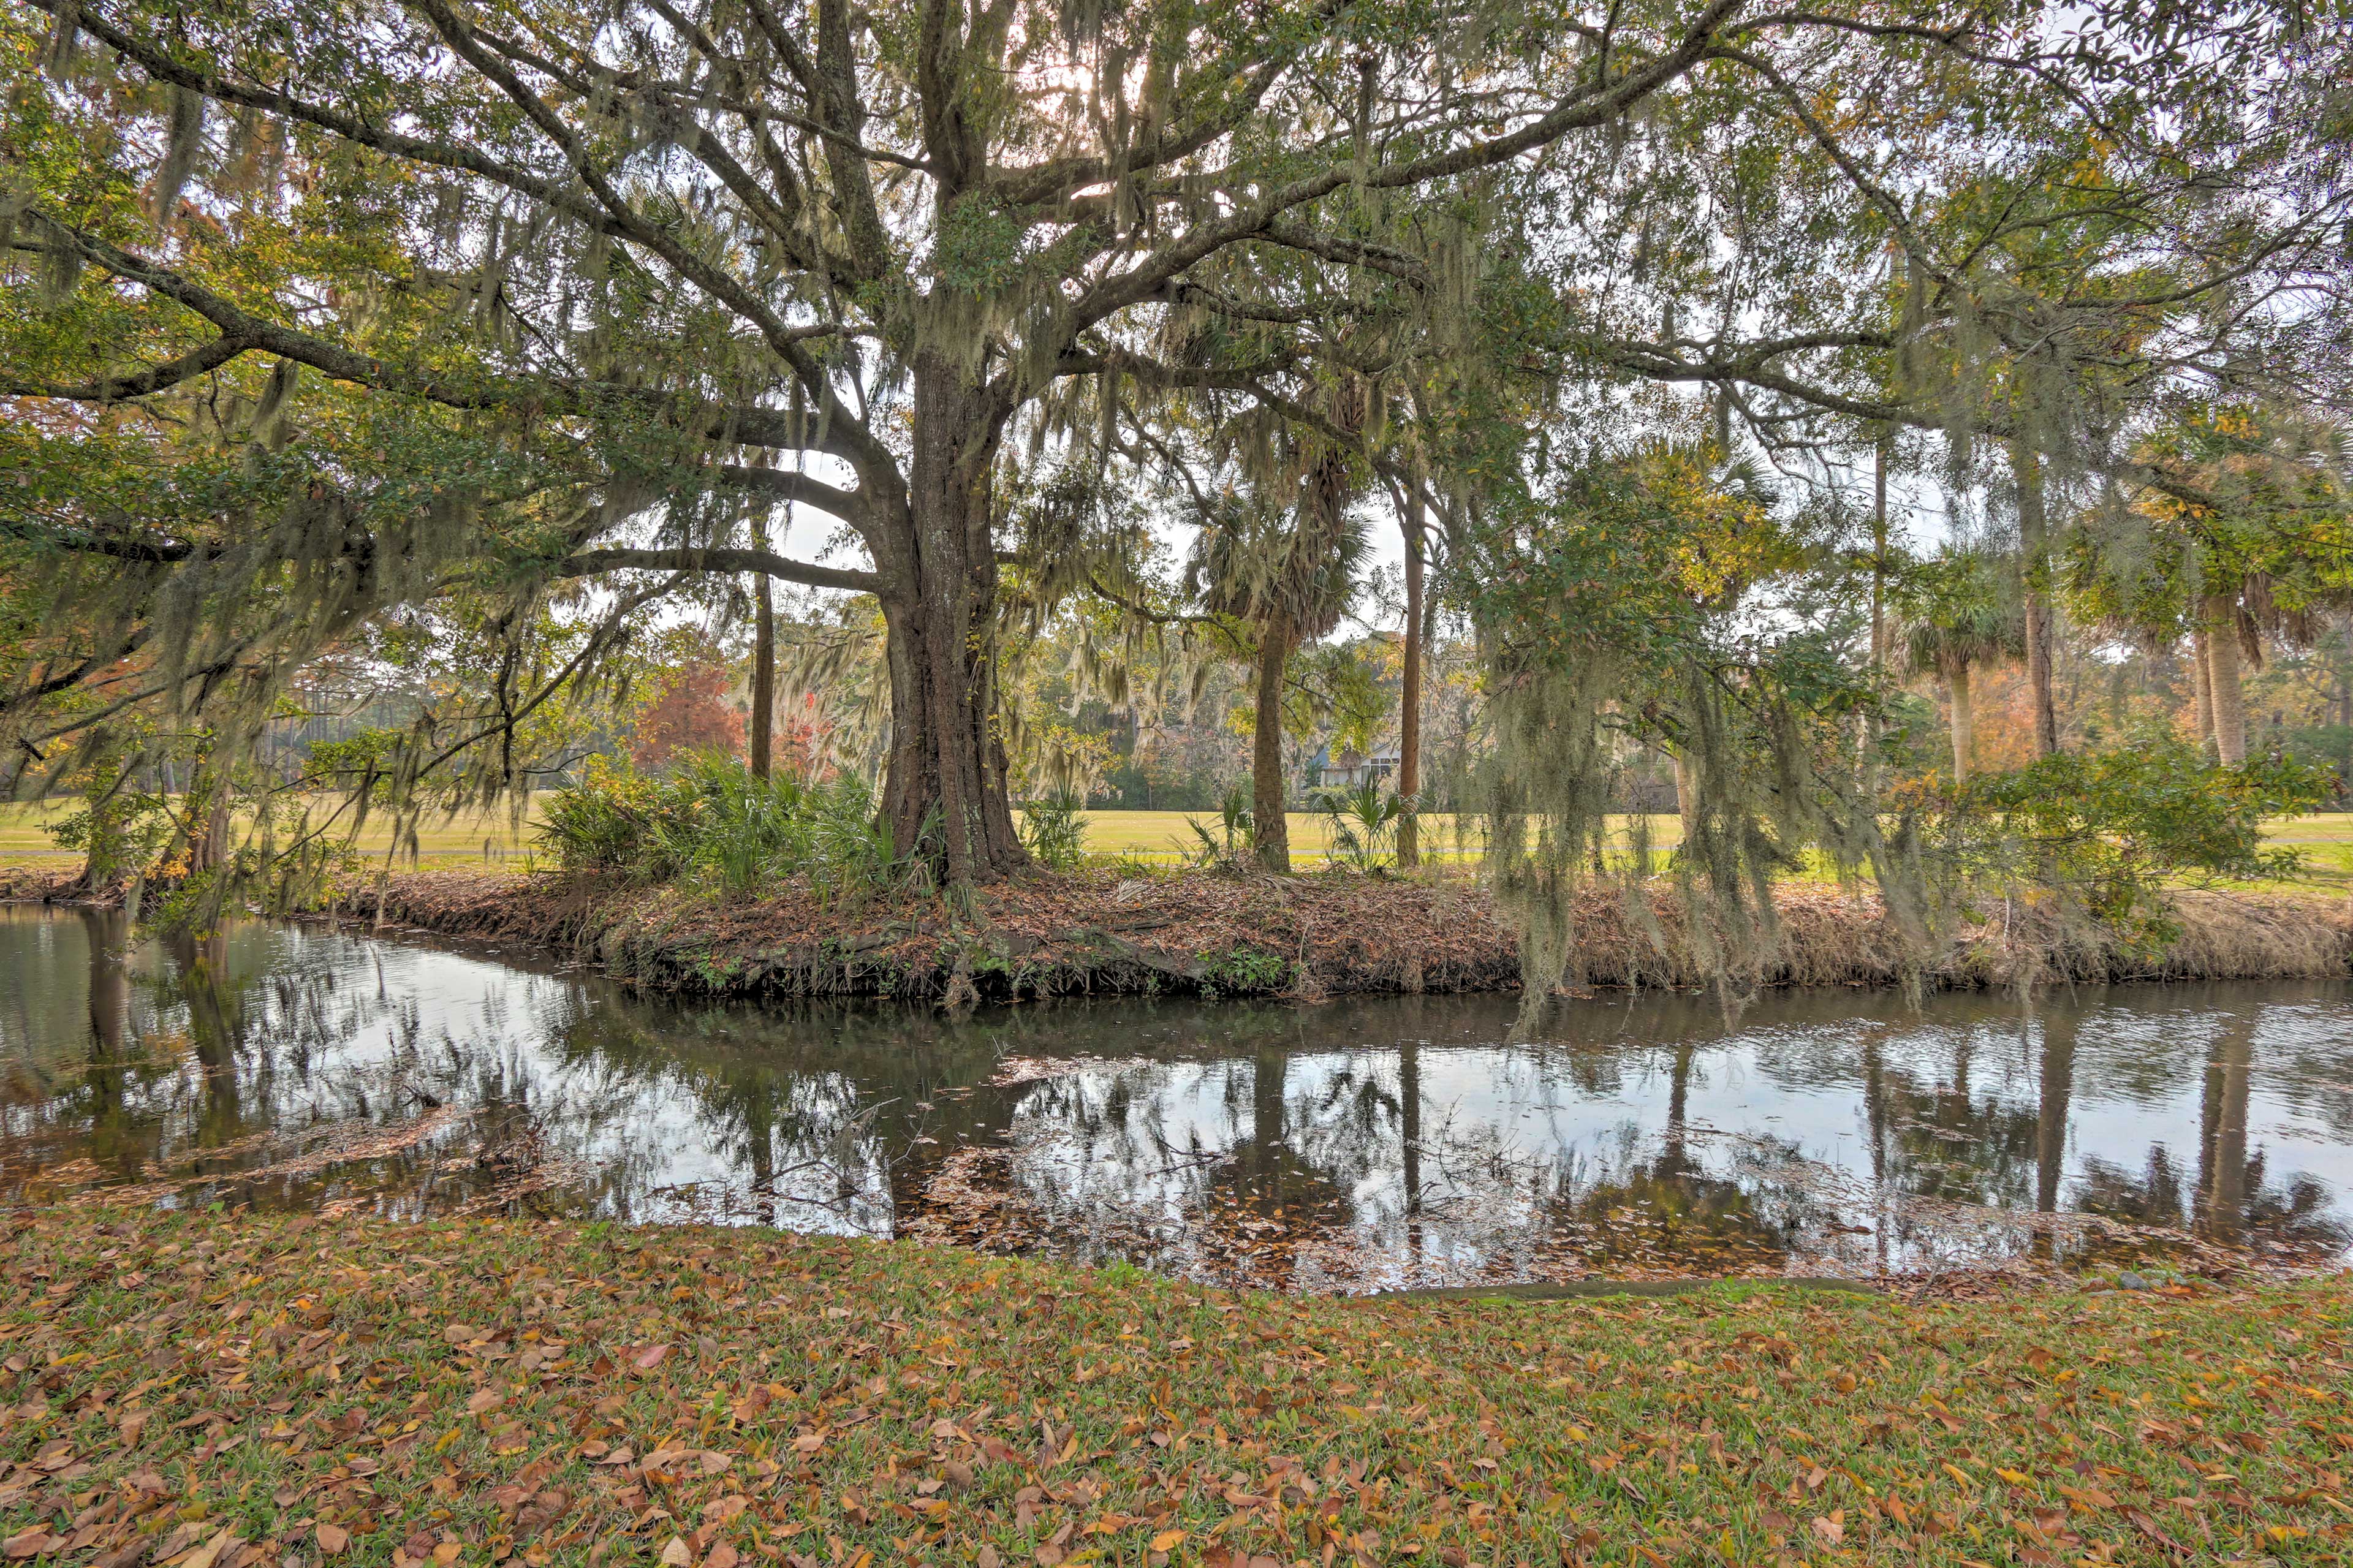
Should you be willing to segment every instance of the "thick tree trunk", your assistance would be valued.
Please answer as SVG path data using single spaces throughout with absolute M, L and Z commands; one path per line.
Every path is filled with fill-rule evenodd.
M 772 775 L 776 696 L 776 655 L 773 589 L 771 577 L 764 572 L 754 574 L 754 641 L 749 721 L 748 763 L 753 776 L 765 781 Z M 769 543 L 764 529 L 754 533 L 754 546 L 765 550 Z
M 238 1056 L 241 1040 L 238 1015 L 227 1000 L 227 944 L 225 933 L 216 929 L 200 938 L 185 931 L 174 933 L 169 940 L 187 1010 L 189 1037 L 204 1078 L 204 1103 L 199 1123 L 204 1144 L 223 1145 L 243 1131 Z
M 1970 773 L 1970 757 L 1973 747 L 1973 714 L 1970 689 L 1970 672 L 1965 665 L 1952 670 L 1948 679 L 1950 700 L 1950 723 L 1956 785 L 1967 784 Z
M 2037 758 L 2052 754 L 2059 749 L 2052 680 L 2053 637 L 2048 588 L 2049 561 L 2043 487 L 2039 455 L 2030 447 L 2013 442 L 2009 454 L 2017 488 L 2023 568 L 2026 660 L 2030 689 L 2032 750 Z
M 1291 641 L 1290 626 L 1278 616 L 1261 628 L 1259 649 L 1253 757 L 1253 842 L 1257 860 L 1269 870 L 1287 874 L 1291 869 L 1286 812 L 1286 792 L 1282 753 L 1283 679 Z
M 1402 652 L 1403 661 L 1398 763 L 1397 789 L 1407 808 L 1397 827 L 1397 862 L 1401 869 L 1419 866 L 1418 797 L 1420 788 L 1423 591 L 1424 587 L 1423 533 L 1420 517 L 1420 499 L 1418 492 L 1409 499 L 1404 527 L 1406 625 Z
M 193 876 L 216 869 L 228 858 L 230 819 L 227 789 L 212 770 L 200 763 L 192 776 L 188 793 L 184 798 L 186 842 L 185 860 L 187 875 Z
M 904 515 L 874 529 L 893 706 L 881 816 L 900 854 L 921 849 L 949 883 L 963 884 L 994 880 L 1027 862 L 1011 818 L 1004 749 L 997 724 L 993 602 L 997 578 L 987 482 L 997 437 L 961 373 L 937 354 L 924 353 L 914 363 L 912 480 Z
M 2217 595 L 2206 598 L 2207 649 L 2214 742 L 2218 758 L 2224 766 L 2242 765 L 2245 758 L 2245 721 L 2235 603 L 2230 596 Z
M 125 951 L 132 935 L 130 921 L 121 911 L 80 910 L 88 951 L 88 996 L 93 1060 L 119 1065 L 130 1036 L 131 986 Z
M 216 869 L 228 862 L 230 847 L 230 809 L 227 795 L 225 789 L 215 799 L 208 811 L 201 841 L 202 853 L 198 869 Z

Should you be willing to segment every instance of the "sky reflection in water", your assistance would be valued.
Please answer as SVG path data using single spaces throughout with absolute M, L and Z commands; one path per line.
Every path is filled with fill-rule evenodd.
M 398 1215 L 509 1209 L 764 1223 L 1136 1262 L 1207 1279 L 1316 1290 L 1608 1274 L 1929 1272 L 1990 1262 L 2091 1268 L 2153 1258 L 2192 1264 L 2218 1247 L 2297 1267 L 2353 1261 L 2353 1014 L 2344 984 L 2119 988 L 2042 997 L 1934 996 L 1916 1013 L 1894 995 L 1846 992 L 1769 996 L 1728 1029 L 1710 999 L 1659 996 L 1567 1005 L 1546 1039 L 1510 1046 L 1511 998 L 1381 998 L 1314 1005 L 1078 1001 L 997 1011 L 963 1023 L 885 1006 L 694 1005 L 640 994 L 538 956 L 249 922 L 206 944 L 126 940 L 118 916 L 0 909 L 0 1198 L 42 1200 L 116 1185 L 167 1202 L 371 1210 Z

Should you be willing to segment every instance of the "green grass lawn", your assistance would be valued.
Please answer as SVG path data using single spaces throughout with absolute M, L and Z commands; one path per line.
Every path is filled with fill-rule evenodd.
M 1187 826 L 1188 816 L 1216 827 L 1215 813 L 1092 809 L 1085 814 L 1089 850 L 1108 857 L 1131 857 L 1157 865 L 1175 865 L 1197 840 Z M 420 860 L 427 866 L 521 866 L 534 846 L 528 825 L 519 833 L 505 811 L 427 821 L 419 832 Z M 2278 820 L 2265 830 L 2268 839 L 2303 851 L 2306 868 L 2294 887 L 2353 892 L 2353 815 L 2327 814 Z M 66 802 L 0 806 L 0 864 L 69 863 L 75 858 L 57 848 L 45 829 L 73 808 Z M 1443 859 L 1475 858 L 1481 853 L 1476 822 L 1437 814 L 1422 820 L 1424 852 Z M 1319 814 L 1292 813 L 1289 817 L 1294 861 L 1305 869 L 1319 864 L 1331 842 L 1328 818 Z M 1680 820 L 1672 813 L 1651 816 L 1653 842 L 1663 849 L 1681 841 Z M 388 825 L 379 820 L 362 834 L 359 846 L 364 853 L 381 858 L 390 842 Z
M 1744 1285 L 1662 1299 L 1342 1301 L 1223 1293 L 1117 1268 L 1093 1271 L 899 1243 L 495 1219 L 426 1224 L 68 1208 L 18 1211 L 0 1248 L 0 1537 L 15 1561 L 200 1568 L 502 1563 L 686 1568 L 1078 1564 L 1640 1564 L 2339 1563 L 2353 1552 L 2353 1411 L 2347 1395 L 2353 1281 L 2054 1294 L 1924 1304 Z
M 1133 855 L 1145 859 L 1175 864 L 1181 852 L 1197 849 L 1200 841 L 1188 826 L 1188 819 L 1201 822 L 1215 835 L 1222 833 L 1217 812 L 1104 810 L 1090 809 L 1086 814 L 1088 850 L 1110 856 Z M 1480 854 L 1477 823 L 1466 817 L 1460 822 L 1451 814 L 1433 814 L 1420 822 L 1424 850 L 1451 858 Z M 1293 812 L 1286 815 L 1294 858 L 1320 858 L 1331 844 L 1330 819 L 1323 814 Z M 1680 820 L 1671 815 L 1652 820 L 1655 833 L 1662 823 L 1679 839 Z
M 519 833 L 506 813 L 501 811 L 426 821 L 419 833 L 419 852 L 429 864 L 515 864 L 533 845 L 529 825 Z M 1178 842 L 1190 847 L 1198 842 L 1186 825 L 1189 816 L 1215 826 L 1216 813 L 1092 810 L 1086 814 L 1090 851 L 1109 856 L 1129 855 L 1173 865 L 1178 858 Z M 70 802 L 0 805 L 0 864 L 73 858 L 56 847 L 47 829 L 76 808 Z M 1288 816 L 1294 855 L 1319 858 L 1330 843 L 1327 818 L 1319 814 L 1293 813 Z M 1458 846 L 1451 815 L 1424 819 L 1424 845 L 1436 854 L 1477 853 L 1476 827 L 1465 825 L 1470 839 Z M 390 843 L 388 824 L 378 821 L 363 832 L 358 844 L 364 852 L 381 856 Z M 1679 820 L 1671 815 L 1654 820 L 1654 832 L 1679 838 Z
M 528 826 L 519 833 L 504 809 L 492 812 L 463 814 L 453 819 L 429 818 L 419 826 L 418 850 L 427 865 L 506 865 L 518 863 L 533 843 Z M 0 805 L 0 864 L 77 862 L 79 853 L 58 850 L 47 829 L 79 808 L 77 802 L 52 801 Z M 389 821 L 379 817 L 364 830 L 357 844 L 363 853 L 381 858 L 391 843 Z

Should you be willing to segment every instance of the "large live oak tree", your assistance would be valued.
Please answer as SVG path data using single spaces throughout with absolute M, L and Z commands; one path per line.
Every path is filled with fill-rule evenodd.
M 1723 294 L 1713 331 L 1585 309 L 1572 264 L 1528 256 L 1522 278 L 1561 289 L 1498 357 L 1540 373 L 1708 387 L 1761 433 L 1820 416 L 1935 426 L 1950 400 L 1890 374 L 1899 346 L 1956 322 L 2011 350 L 2055 329 L 1975 300 L 1921 194 L 1938 172 L 1904 165 L 1905 103 L 1936 104 L 1940 147 L 1985 139 L 2051 146 L 2204 112 L 2136 88 L 2248 47 L 2229 16 L 2188 12 L 2150 32 L 2096 9 L 2065 31 L 2040 7 L 1897 0 L 1597 4 L 1547 16 L 1410 0 L 1156 0 L 1123 8 L 997 0 L 631 0 L 611 5 L 14 0 L 45 14 L 46 41 L 11 55 L 12 135 L 44 150 L 7 195 L 18 253 L 98 272 L 172 311 L 137 342 L 0 370 L 0 395 L 96 408 L 166 397 L 257 360 L 299 364 L 371 393 L 551 433 L 605 489 L 527 563 L 543 578 L 740 572 L 875 595 L 885 616 L 892 717 L 883 813 L 902 848 L 926 833 L 948 879 L 987 879 L 1018 864 L 993 679 L 1000 572 L 1012 539 L 998 492 L 1012 453 L 1174 395 L 1250 403 L 1344 446 L 1378 447 L 1381 431 L 1334 426 L 1317 384 L 1361 371 L 1300 305 L 1303 275 L 1349 310 L 1371 288 L 1442 300 L 1483 234 L 1542 250 L 1529 216 L 1560 202 L 1564 171 L 1605 153 L 1620 195 L 1659 182 L 1684 212 L 1714 203 L 1713 180 L 1617 157 L 1646 124 L 1715 125 L 1670 150 L 1738 163 L 1744 140 L 1804 151 L 1822 210 L 1783 215 L 1789 275 Z M 290 150 L 356 237 L 332 274 L 253 263 L 286 212 L 246 222 L 202 194 L 229 126 L 237 147 Z M 80 179 L 26 123 L 37 56 L 91 124 L 121 128 L 100 153 L 114 177 Z M 790 560 L 728 520 L 777 503 L 832 519 L 860 566 Z M 1932 283 L 1902 323 L 1853 261 L 1869 246 L 1902 247 Z M 153 567 L 211 547 L 188 540 L 89 529 L 47 542 Z M 1710 280 L 1707 247 L 1662 243 L 1648 295 Z M 1452 202 L 1466 215 L 1441 257 L 1410 229 Z M 75 86 L 75 48 L 104 56 L 104 84 Z M 2315 242 L 2294 222 L 2260 256 Z M 1234 329 L 1222 338 L 1169 329 L 1207 318 Z M 1464 424 L 1495 409 L 1469 395 L 1452 405 Z M 398 258 L 397 276 L 367 277 L 375 254 Z

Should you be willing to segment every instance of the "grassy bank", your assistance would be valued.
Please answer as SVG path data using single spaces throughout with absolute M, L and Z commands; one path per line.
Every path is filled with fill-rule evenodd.
M 2353 1281 L 2160 1289 L 1940 1303 L 1720 1289 L 1669 1300 L 1340 1301 L 1222 1295 L 1126 1271 L 1087 1271 L 894 1244 L 504 1221 L 427 1226 L 54 1210 L 12 1216 L 0 1341 L 0 1529 L 10 1557 L 124 1568 L 313 1568 L 326 1563 L 780 1564 L 1291 1563 L 2341 1562 L 2353 1548 L 2353 1415 L 2346 1397 Z

